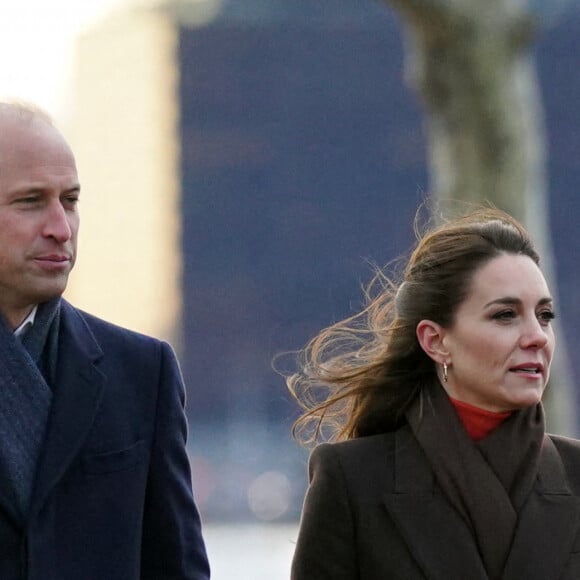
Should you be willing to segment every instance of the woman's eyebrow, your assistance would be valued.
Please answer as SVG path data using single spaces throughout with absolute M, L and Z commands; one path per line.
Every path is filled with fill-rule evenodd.
M 521 305 L 522 303 L 521 299 L 515 297 L 505 296 L 507 297 L 502 297 L 489 302 L 484 306 L 487 307 L 495 304 L 510 305 Z M 553 302 L 553 298 L 548 296 L 540 299 L 537 304 L 542 305 L 548 304 Z

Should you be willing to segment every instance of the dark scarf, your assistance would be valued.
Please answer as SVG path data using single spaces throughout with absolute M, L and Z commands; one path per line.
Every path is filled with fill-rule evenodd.
M 34 323 L 21 340 L 13 335 L 13 331 L 0 316 L 0 467 L 5 477 L 11 484 L 16 502 L 24 519 L 27 515 L 39 456 L 42 448 L 52 397 L 51 387 L 56 367 L 60 313 L 60 297 L 38 306 Z
M 541 404 L 515 412 L 499 427 L 487 437 L 477 444 L 470 440 L 443 388 L 437 384 L 427 390 L 411 405 L 406 415 L 414 434 L 425 453 L 434 471 L 438 483 L 446 497 L 467 523 L 478 546 L 483 563 L 491 580 L 500 580 L 511 547 L 519 512 L 532 488 L 537 472 L 540 451 L 544 433 L 544 418 Z

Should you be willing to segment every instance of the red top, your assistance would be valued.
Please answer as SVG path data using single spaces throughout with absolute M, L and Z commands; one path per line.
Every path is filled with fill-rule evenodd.
M 500 412 L 491 412 L 455 399 L 451 398 L 450 399 L 459 416 L 462 423 L 471 439 L 476 442 L 484 438 L 495 429 L 512 414 L 512 411 Z

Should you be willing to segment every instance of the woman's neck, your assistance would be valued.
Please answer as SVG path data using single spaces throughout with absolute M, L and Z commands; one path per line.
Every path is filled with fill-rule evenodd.
M 492 412 L 452 398 L 450 396 L 450 400 L 458 414 L 461 421 L 471 439 L 476 442 L 484 438 L 502 424 L 506 419 L 510 417 L 513 411 L 499 412 Z

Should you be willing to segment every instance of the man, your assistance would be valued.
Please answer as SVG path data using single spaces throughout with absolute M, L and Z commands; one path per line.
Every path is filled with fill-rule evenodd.
M 198 513 L 192 496 L 189 467 L 185 447 L 184 388 L 175 356 L 167 344 L 110 324 L 78 310 L 61 298 L 75 262 L 79 217 L 77 207 L 80 189 L 74 156 L 63 137 L 43 112 L 18 104 L 0 103 L 0 580 L 204 580 L 210 577 Z

